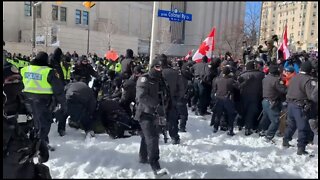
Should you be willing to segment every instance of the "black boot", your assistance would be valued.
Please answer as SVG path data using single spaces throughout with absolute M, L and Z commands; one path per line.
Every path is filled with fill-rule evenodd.
M 266 136 L 266 133 L 263 129 L 259 134 L 260 137 Z
M 298 147 L 297 154 L 298 155 L 304 155 L 309 154 L 306 150 L 305 152 L 305 147 Z
M 249 129 L 245 129 L 245 136 L 248 136 L 252 134 L 253 132 Z
M 58 132 L 61 137 L 65 136 L 66 132 L 65 134 L 65 130 L 58 130 Z
M 233 131 L 233 127 L 228 127 L 228 130 L 227 135 L 232 136 L 236 135 L 235 134 Z
M 232 131 L 234 130 L 229 130 L 227 134 L 227 135 L 232 136 L 234 136 L 236 134 Z
M 213 133 L 217 133 L 218 129 L 219 128 L 214 127 L 213 129 Z
M 288 140 L 283 139 L 283 141 L 282 146 L 286 148 L 288 148 L 292 146 L 293 145 L 290 145 Z
M 187 132 L 185 127 L 180 127 L 179 130 L 179 132 Z

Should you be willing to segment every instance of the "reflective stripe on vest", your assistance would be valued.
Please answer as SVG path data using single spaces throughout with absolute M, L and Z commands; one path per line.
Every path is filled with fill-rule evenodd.
M 31 65 L 21 69 L 21 74 L 23 78 L 22 80 L 23 80 L 24 87 L 23 92 L 27 92 L 37 94 L 53 94 L 53 91 L 51 86 L 47 81 L 48 75 L 51 69 L 52 68 L 50 68 L 46 66 L 39 66 Z
M 70 77 L 71 67 L 70 65 L 66 71 L 65 65 L 64 67 L 62 62 L 61 61 L 60 65 L 63 72 L 64 78 L 64 80 L 70 80 Z

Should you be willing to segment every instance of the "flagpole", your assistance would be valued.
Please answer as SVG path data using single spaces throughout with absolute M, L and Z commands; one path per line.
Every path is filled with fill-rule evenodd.
M 149 69 L 151 69 L 151 65 L 153 60 L 155 56 L 155 48 L 158 31 L 158 24 L 157 11 L 159 7 L 159 3 L 158 1 L 154 1 L 153 6 L 153 12 L 152 27 L 151 32 L 150 49 L 150 56 L 149 65 Z

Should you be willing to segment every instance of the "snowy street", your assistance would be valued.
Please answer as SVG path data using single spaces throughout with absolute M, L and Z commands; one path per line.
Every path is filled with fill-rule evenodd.
M 306 150 L 315 154 L 315 157 L 303 156 L 296 155 L 297 132 L 290 144 L 295 146 L 288 149 L 282 148 L 282 138 L 275 137 L 276 144 L 271 144 L 266 142 L 256 134 L 246 137 L 243 131 L 239 131 L 235 128 L 236 135 L 232 137 L 227 136 L 226 132 L 219 131 L 215 134 L 212 133 L 212 127 L 209 126 L 211 116 L 206 116 L 206 120 L 189 111 L 189 119 L 187 123 L 187 133 L 180 133 L 181 143 L 180 145 L 165 144 L 162 135 L 160 135 L 160 164 L 162 168 L 166 168 L 169 173 L 169 178 L 233 178 L 237 179 L 242 178 L 318 178 L 318 136 L 316 135 L 314 141 L 315 145 L 308 145 Z M 140 137 L 138 136 L 122 139 L 112 139 L 106 134 L 96 134 L 95 139 L 85 139 L 85 135 L 84 131 L 71 128 L 67 125 L 66 136 L 60 137 L 57 132 L 57 125 L 53 123 L 49 136 L 51 144 L 56 147 L 56 151 L 50 153 L 50 160 L 45 164 L 50 167 L 52 178 L 154 178 L 151 168 L 148 164 L 138 164 L 138 154 L 140 143 Z

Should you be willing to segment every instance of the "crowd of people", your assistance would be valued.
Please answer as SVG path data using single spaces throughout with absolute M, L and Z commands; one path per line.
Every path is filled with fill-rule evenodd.
M 286 60 L 275 55 L 274 39 L 266 42 L 267 48 L 259 47 L 256 52 L 248 48 L 243 54 L 243 60 L 235 59 L 230 52 L 226 52 L 224 56 L 214 57 L 204 56 L 201 62 L 195 63 L 191 57 L 187 59 L 174 57 L 168 57 L 164 54 L 157 55 L 150 63 L 148 58 L 135 58 L 133 50 L 127 49 L 125 56 L 120 56 L 115 60 L 99 57 L 95 54 L 79 56 L 75 51 L 72 55 L 68 52 L 64 53 L 60 48 L 56 48 L 53 53 L 49 55 L 45 52 L 39 52 L 28 57 L 9 53 L 4 51 L 3 60 L 3 115 L 5 120 L 3 122 L 4 178 L 34 177 L 49 178 L 51 173 L 43 163 L 49 160 L 49 151 L 56 149 L 50 143 L 48 135 L 51 129 L 51 125 L 55 120 L 58 125 L 57 132 L 60 136 L 68 135 L 66 128 L 67 120 L 70 127 L 84 130 L 87 138 L 94 138 L 96 133 L 106 132 L 113 138 L 122 138 L 139 134 L 141 138 L 139 154 L 139 163 L 149 164 L 156 175 L 165 174 L 159 163 L 159 133 L 163 133 L 166 138 L 168 132 L 172 144 L 180 144 L 180 138 L 179 133 L 187 132 L 188 112 L 188 107 L 198 116 L 211 115 L 211 124 L 213 133 L 224 130 L 230 137 L 235 135 L 234 129 L 238 127 L 247 137 L 256 132 L 268 142 L 272 143 L 275 136 L 283 137 L 283 146 L 289 148 L 294 132 L 298 130 L 297 155 L 308 154 L 306 147 L 308 143 L 313 143 L 314 133 L 318 133 L 318 64 L 317 55 L 304 52 L 297 54 L 292 54 L 290 58 Z M 88 86 L 92 80 L 92 87 Z M 129 136 L 124 133 L 130 132 Z

